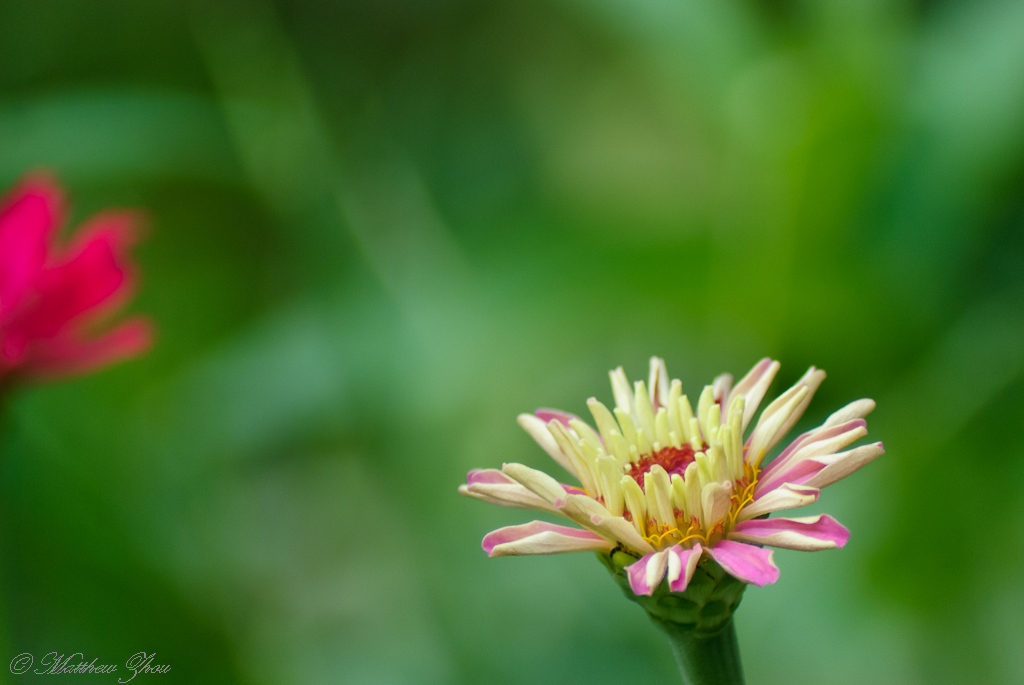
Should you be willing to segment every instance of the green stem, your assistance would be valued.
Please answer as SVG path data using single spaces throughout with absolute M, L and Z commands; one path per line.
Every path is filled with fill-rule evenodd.
M 733 622 L 730 618 L 717 633 L 707 635 L 693 630 L 691 626 L 684 626 L 652 617 L 653 621 L 663 630 L 668 637 L 685 685 L 740 685 L 744 683 L 737 639 Z

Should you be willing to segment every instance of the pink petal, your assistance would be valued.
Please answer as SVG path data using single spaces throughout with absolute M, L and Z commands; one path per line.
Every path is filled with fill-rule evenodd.
M 824 464 L 816 459 L 809 459 L 791 464 L 785 469 L 775 474 L 771 477 L 759 480 L 755 490 L 755 497 L 759 499 L 785 484 L 802 484 L 808 481 L 815 475 L 824 468 Z
M 467 472 L 467 485 L 482 484 L 487 484 L 506 485 L 513 484 L 518 485 L 518 482 L 497 469 L 475 469 Z M 586 491 L 575 486 L 559 483 L 565 490 L 567 494 L 577 494 L 587 496 Z
M 786 484 L 793 485 L 804 485 L 820 489 L 832 484 L 850 475 L 885 453 L 881 441 L 838 453 L 814 457 L 793 463 L 770 478 L 759 481 L 756 491 L 756 496 L 758 500 Z
M 613 544 L 596 534 L 585 530 L 538 521 L 534 521 L 526 524 L 501 528 L 490 533 L 483 538 L 482 547 L 490 557 L 565 553 L 584 551 L 611 551 Z
M 138 317 L 123 323 L 113 330 L 95 339 L 84 340 L 74 336 L 60 336 L 41 342 L 34 346 L 26 363 L 26 372 L 30 375 L 41 378 L 49 378 L 79 373 L 139 355 L 151 347 L 153 338 L 153 328 L 148 318 Z
M 96 316 L 102 306 L 108 312 L 123 303 L 131 293 L 134 283 L 130 266 L 125 256 L 126 249 L 135 239 L 137 216 L 126 213 L 108 213 L 94 219 L 85 227 L 59 263 L 48 265 L 38 277 L 36 287 L 38 298 L 30 312 L 19 318 L 15 326 L 25 336 L 35 338 L 54 336 L 72 322 L 87 313 Z
M 836 437 L 850 428 L 845 423 L 831 426 L 822 426 L 802 434 L 792 442 L 769 464 L 765 468 L 761 473 L 768 474 L 780 467 L 790 456 L 803 447 L 811 443 Z M 866 421 L 860 420 L 860 425 L 866 427 Z
M 733 375 L 726 373 L 718 376 L 713 380 L 713 397 L 715 401 L 719 406 L 721 424 L 727 423 L 727 415 L 728 407 L 726 402 L 730 395 L 733 383 Z
M 866 423 L 863 419 L 855 419 L 839 425 L 818 429 L 806 434 L 792 444 L 776 459 L 762 471 L 755 493 L 759 494 L 773 489 L 784 482 L 795 483 L 805 482 L 824 467 L 820 458 L 832 454 L 867 434 Z
M 475 469 L 468 472 L 467 477 L 467 485 L 471 485 L 479 483 L 486 484 L 511 484 L 517 482 L 507 476 L 497 469 Z
M 459 486 L 458 490 L 460 494 L 482 500 L 495 505 L 515 508 L 532 509 L 553 513 L 557 513 L 556 509 L 549 503 L 522 485 L 496 469 L 472 470 L 467 475 L 467 484 Z
M 810 486 L 821 488 L 832 484 L 846 477 L 885 453 L 884 447 L 881 442 L 861 446 L 845 452 L 815 459 L 825 464 L 824 468 L 805 481 Z
M 849 530 L 830 516 L 820 515 L 813 517 L 790 519 L 783 518 L 750 520 L 738 523 L 730 534 L 731 539 L 783 548 L 811 551 L 844 547 L 849 538 Z
M 744 414 L 742 424 L 744 431 L 760 404 L 768 388 L 780 367 L 779 363 L 768 358 L 764 358 L 758 362 L 738 384 L 732 390 L 727 400 L 724 409 L 728 411 L 734 399 L 741 395 L 745 397 Z
M 698 543 L 693 548 L 687 549 L 677 545 L 669 548 L 668 578 L 670 590 L 674 592 L 684 592 L 692 578 L 703 551 L 702 546 Z
M 581 420 L 575 415 L 569 413 L 551 409 L 538 409 L 533 414 L 540 419 L 546 424 L 553 420 L 563 424 L 567 430 L 571 430 L 569 422 L 574 419 Z
M 650 596 L 662 581 L 664 577 L 668 563 L 668 550 L 649 553 L 633 564 L 624 568 L 627 572 L 630 584 L 634 594 Z
M 578 478 L 579 476 L 569 458 L 562 453 L 557 441 L 551 433 L 545 421 L 533 415 L 527 414 L 520 414 L 517 420 L 520 426 L 560 465 L 570 473 Z
M 5 315 L 15 310 L 23 297 L 27 294 L 46 260 L 48 242 L 51 235 L 61 222 L 63 213 L 63 202 L 61 193 L 54 183 L 44 176 L 32 176 L 23 181 L 6 199 L 0 211 L 0 315 Z
M 812 366 L 797 383 L 773 401 L 762 413 L 748 441 L 751 461 L 758 461 L 768 454 L 774 446 L 790 429 L 802 415 L 825 376 L 825 372 Z M 799 400 L 797 399 L 805 389 L 807 393 Z
M 721 540 L 707 551 L 722 567 L 728 573 L 741 581 L 762 587 L 776 582 L 779 577 L 779 571 L 773 560 L 773 551 L 742 543 L 728 540 Z
M 763 476 L 769 476 L 774 472 L 787 466 L 792 460 L 805 458 L 833 452 L 851 443 L 866 433 L 866 421 L 862 419 L 855 419 L 840 424 L 816 429 L 802 435 L 792 443 L 775 459 L 763 471 Z M 831 450 L 828 446 L 835 446 Z

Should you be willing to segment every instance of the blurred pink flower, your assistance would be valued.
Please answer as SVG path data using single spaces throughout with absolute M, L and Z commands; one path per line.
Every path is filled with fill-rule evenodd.
M 141 217 L 126 211 L 108 211 L 92 217 L 67 245 L 56 245 L 56 233 L 64 218 L 64 201 L 59 187 L 48 176 L 36 174 L 26 177 L 0 204 L 0 383 L 17 377 L 44 378 L 85 372 L 142 353 L 150 347 L 153 333 L 149 320 L 136 316 L 104 330 L 103 324 L 131 297 L 135 286 L 134 271 L 125 253 L 135 241 Z
M 867 434 L 864 418 L 875 407 L 873 400 L 858 400 L 835 412 L 819 427 L 801 435 L 766 466 L 763 459 L 801 417 L 826 374 L 812 367 L 799 381 L 766 408 L 746 440 L 744 434 L 780 365 L 769 359 L 761 360 L 734 388 L 732 376 L 724 374 L 702 390 L 695 413 L 678 380 L 670 381 L 662 359 L 652 358 L 649 383 L 639 382 L 631 388 L 621 368 L 610 373 L 616 406 L 613 412 L 593 397 L 587 402 L 598 430 L 571 414 L 548 410 L 520 416 L 519 422 L 551 457 L 578 478 L 583 488 L 562 484 L 550 475 L 520 464 L 470 472 L 461 493 L 503 506 L 534 509 L 568 518 L 583 529 L 537 521 L 499 529 L 485 536 L 482 547 L 491 556 L 543 554 L 588 551 L 610 554 L 619 549 L 638 559 L 625 568 L 634 594 L 649 595 L 667 578 L 671 592 L 684 592 L 698 564 L 710 558 L 739 581 L 764 586 L 780 577 L 769 546 L 809 551 L 843 547 L 850 532 L 829 515 L 767 519 L 769 513 L 801 507 L 816 501 L 822 488 L 840 480 L 885 452 L 880 442 L 840 451 Z

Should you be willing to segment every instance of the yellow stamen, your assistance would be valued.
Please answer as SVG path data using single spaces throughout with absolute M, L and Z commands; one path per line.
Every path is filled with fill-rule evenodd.
M 649 527 L 652 531 L 642 537 L 657 550 L 662 549 L 670 544 L 682 544 L 697 540 L 706 546 L 710 546 L 712 540 L 735 527 L 740 511 L 754 501 L 754 494 L 760 473 L 759 459 L 755 462 L 750 462 L 744 459 L 743 464 L 744 477 L 737 484 L 746 483 L 742 490 L 732 496 L 730 510 L 725 519 L 710 524 L 708 530 L 703 530 L 698 522 L 691 518 L 684 531 L 682 526 L 658 526 L 652 519 Z M 661 530 L 653 533 L 655 526 Z

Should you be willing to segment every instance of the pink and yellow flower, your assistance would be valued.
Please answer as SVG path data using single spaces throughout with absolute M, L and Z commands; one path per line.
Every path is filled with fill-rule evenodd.
M 55 246 L 55 233 L 63 221 L 64 203 L 60 189 L 45 176 L 29 176 L 0 203 L 0 382 L 5 383 L 15 377 L 51 377 L 87 371 L 142 352 L 149 347 L 152 338 L 150 322 L 140 316 L 123 322 L 104 332 L 97 332 L 97 325 L 127 301 L 134 289 L 135 277 L 125 254 L 137 235 L 138 216 L 127 212 L 106 212 L 92 218 L 67 246 Z
M 538 521 L 494 530 L 482 540 L 488 556 L 547 554 L 586 551 L 609 554 L 618 549 L 639 558 L 625 569 L 634 594 L 649 596 L 666 578 L 672 592 L 684 592 L 702 558 L 711 558 L 738 580 L 760 586 L 775 582 L 780 575 L 768 546 L 809 551 L 844 547 L 850 532 L 832 517 L 766 518 L 773 513 L 815 503 L 824 487 L 840 480 L 884 453 L 881 442 L 843 450 L 867 434 L 864 417 L 876 407 L 869 398 L 855 401 L 832 414 L 821 426 L 799 436 L 766 465 L 765 458 L 803 414 L 826 373 L 813 367 L 794 385 L 765 408 L 751 432 L 747 430 L 780 364 L 764 358 L 734 387 L 732 376 L 723 374 L 702 390 L 695 412 L 678 379 L 670 382 L 663 360 L 652 357 L 649 381 L 630 385 L 621 367 L 610 373 L 616 408 L 612 411 L 593 397 L 588 402 L 597 430 L 576 416 L 547 409 L 519 416 L 519 423 L 553 459 L 577 478 L 581 486 L 564 484 L 545 473 L 514 462 L 497 469 L 471 471 L 460 493 L 503 506 L 532 509 L 562 516 L 582 527 L 578 528 Z

